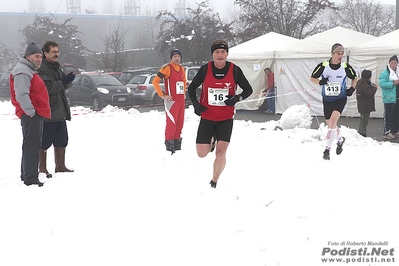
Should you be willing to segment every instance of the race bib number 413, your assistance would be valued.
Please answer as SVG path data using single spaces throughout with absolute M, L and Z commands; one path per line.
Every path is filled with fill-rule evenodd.
M 228 93 L 229 89 L 213 88 L 208 88 L 208 104 L 214 106 L 226 106 L 226 104 L 224 102 L 227 98 Z
M 339 82 L 328 82 L 325 86 L 325 95 L 328 96 L 338 96 L 341 92 L 341 83 Z

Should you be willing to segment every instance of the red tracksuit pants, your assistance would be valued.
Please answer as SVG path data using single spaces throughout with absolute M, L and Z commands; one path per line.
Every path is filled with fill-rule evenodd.
M 185 104 L 185 101 L 165 101 L 166 126 L 165 131 L 165 139 L 166 141 L 170 140 L 179 139 L 181 136 L 183 126 L 184 122 Z

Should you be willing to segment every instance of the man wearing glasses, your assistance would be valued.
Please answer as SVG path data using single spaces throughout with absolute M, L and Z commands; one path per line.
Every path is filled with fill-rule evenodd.
M 42 46 L 43 56 L 43 61 L 41 66 L 39 69 L 39 75 L 43 80 L 47 88 L 49 96 L 51 111 L 51 118 L 44 120 L 43 128 L 42 145 L 40 153 L 39 168 L 39 173 L 46 173 L 47 178 L 51 178 L 52 176 L 46 168 L 47 149 L 52 145 L 54 146 L 55 166 L 55 172 L 74 172 L 65 166 L 65 150 L 68 143 L 68 134 L 66 120 L 71 120 L 70 108 L 65 94 L 65 90 L 71 87 L 75 76 L 72 72 L 66 75 L 62 70 L 58 61 L 60 51 L 57 42 L 48 41 Z
M 329 60 L 319 63 L 311 74 L 311 82 L 321 85 L 321 90 L 324 114 L 328 128 L 326 139 L 326 146 L 323 155 L 323 159 L 330 160 L 330 150 L 335 139 L 337 141 L 336 155 L 342 154 L 345 138 L 340 134 L 340 130 L 337 125 L 341 114 L 347 102 L 347 96 L 351 96 L 355 90 L 354 88 L 357 82 L 356 72 L 354 70 L 350 65 L 342 61 L 344 54 L 344 48 L 341 44 L 337 43 L 332 46 L 331 52 L 332 56 Z M 350 88 L 347 88 L 347 78 L 352 79 Z

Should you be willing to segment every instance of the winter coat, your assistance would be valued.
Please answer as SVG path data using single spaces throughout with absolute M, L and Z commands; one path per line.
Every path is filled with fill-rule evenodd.
M 15 106 L 15 114 L 20 118 L 24 114 L 32 118 L 36 113 L 41 116 L 46 118 L 50 118 L 50 110 L 48 93 L 44 83 L 35 70 L 36 68 L 31 62 L 24 58 L 21 58 L 19 62 L 10 73 L 10 96 L 12 104 Z
M 380 73 L 379 78 L 379 86 L 381 87 L 382 91 L 382 99 L 384 104 L 395 103 L 396 103 L 397 99 L 397 89 L 393 81 L 390 81 L 390 73 L 388 69 L 385 69 L 384 71 Z
M 374 96 L 377 90 L 377 88 L 371 84 L 370 80 L 369 79 L 365 79 L 361 78 L 357 83 L 355 88 L 356 90 L 356 95 L 358 111 L 360 113 L 370 112 L 375 111 L 375 100 Z
M 71 114 L 70 109 L 65 93 L 65 89 L 66 89 L 73 85 L 71 84 L 64 85 L 61 79 L 66 75 L 61 69 L 59 62 L 50 63 L 44 58 L 42 62 L 41 66 L 38 71 L 40 76 L 43 80 L 47 88 L 49 96 L 50 101 L 51 115 L 51 119 L 46 119 L 45 122 L 61 122 L 67 120 L 71 120 Z

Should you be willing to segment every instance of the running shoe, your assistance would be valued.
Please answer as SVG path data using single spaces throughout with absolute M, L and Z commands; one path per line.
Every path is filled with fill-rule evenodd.
M 337 143 L 336 154 L 339 155 L 342 153 L 343 149 L 344 148 L 342 148 L 345 141 L 345 139 L 346 138 L 342 137 L 342 141 L 340 144 L 339 142 Z

